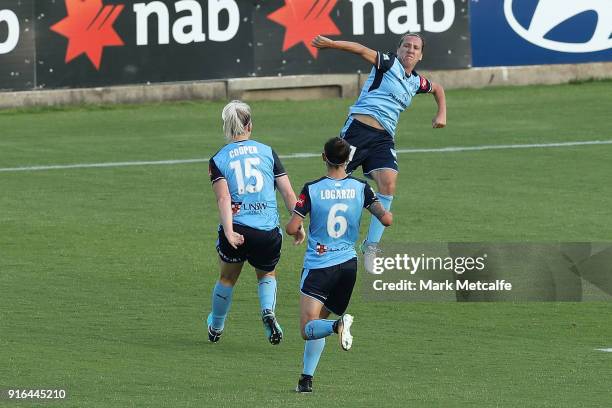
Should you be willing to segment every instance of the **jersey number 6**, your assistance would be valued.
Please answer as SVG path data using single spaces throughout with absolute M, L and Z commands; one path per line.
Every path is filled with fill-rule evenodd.
M 332 206 L 328 215 L 327 222 L 327 231 L 329 236 L 333 238 L 338 238 L 345 234 L 347 229 L 348 225 L 346 218 L 341 215 L 337 215 L 338 212 L 346 212 L 349 207 L 347 204 L 337 203 Z

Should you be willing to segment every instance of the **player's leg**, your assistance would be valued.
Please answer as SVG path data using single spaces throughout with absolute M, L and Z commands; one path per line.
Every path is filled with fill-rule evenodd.
M 260 302 L 262 320 L 267 340 L 274 345 L 278 345 L 281 341 L 283 337 L 283 333 L 282 328 L 278 322 L 275 312 L 277 284 L 274 270 L 269 272 L 256 269 L 258 282 L 258 294 Z
M 334 272 L 335 267 L 318 269 L 303 269 L 300 287 L 301 296 L 300 301 L 300 329 L 302 338 L 306 340 L 304 349 L 303 362 L 303 370 L 296 389 L 297 392 L 312 392 L 312 379 L 325 345 L 325 338 L 333 333 L 334 321 L 326 319 L 330 312 L 324 308 L 324 303 L 336 279 Z
M 378 191 L 377 195 L 378 199 L 386 210 L 390 210 L 395 191 L 398 172 L 398 166 L 393 141 L 387 139 L 371 149 L 371 154 L 363 163 L 364 174 L 372 179 L 376 182 Z M 362 251 L 364 255 L 364 264 L 366 271 L 373 273 L 374 260 L 378 255 L 379 250 L 378 245 L 381 240 L 385 228 L 376 217 L 371 217 L 370 224 L 367 235 L 362 247 Z
M 347 174 L 350 174 L 360 166 L 369 155 L 369 147 L 372 137 L 377 136 L 371 134 L 372 129 L 377 130 L 349 117 L 344 127 L 341 131 L 340 137 L 350 144 L 350 152 L 346 170 Z
M 373 178 L 377 185 L 377 196 L 384 208 L 389 212 L 395 191 L 397 178 L 398 174 L 397 170 L 391 169 L 378 169 L 370 172 L 369 175 Z M 366 240 L 366 244 L 376 244 L 380 242 L 385 228 L 376 217 L 372 217 Z
M 348 351 L 352 346 L 353 338 L 350 331 L 353 321 L 353 316 L 345 313 L 348 307 L 352 294 L 356 280 L 357 268 L 357 258 L 353 258 L 337 266 L 336 274 L 337 279 L 330 291 L 327 299 L 324 304 L 326 310 L 342 317 L 336 320 L 333 328 L 334 332 L 338 334 L 340 346 L 343 350 Z
M 243 266 L 243 262 L 235 263 L 227 263 L 220 259 L 220 277 L 213 290 L 212 297 L 212 309 L 207 319 L 208 333 L 210 342 L 217 342 L 223 332 L 225 320 L 230 309 L 232 301 L 233 289 L 237 281 Z
M 302 294 L 300 301 L 300 308 L 301 334 L 305 341 L 303 360 L 303 369 L 296 388 L 296 392 L 312 392 L 312 383 L 313 377 L 325 345 L 325 337 L 333 333 L 333 321 L 324 320 L 329 316 L 329 312 L 324 308 L 322 302 L 314 298 Z
M 229 311 L 232 302 L 233 290 L 241 271 L 245 258 L 243 245 L 236 249 L 229 244 L 222 229 L 220 226 L 216 246 L 219 257 L 220 271 L 220 277 L 213 290 L 212 297 L 212 309 L 207 318 L 208 335 L 211 342 L 217 342 L 223 332 L 225 320 Z M 244 235 L 243 231 L 239 231 L 239 226 L 234 225 L 234 229 Z
M 334 333 L 334 329 L 336 320 L 330 320 L 326 319 L 330 314 L 328 310 L 324 308 L 323 302 L 310 296 L 302 295 L 300 301 L 300 321 L 301 335 L 304 340 L 315 340 L 324 338 Z
M 256 269 L 258 284 L 258 297 L 259 297 L 262 319 L 266 337 L 271 344 L 275 345 L 279 344 L 283 336 L 283 331 L 277 320 L 275 313 L 277 291 L 276 266 L 279 263 L 282 244 L 282 236 L 277 228 L 270 231 L 265 231 L 255 230 L 252 237 L 252 241 L 249 245 L 249 251 L 247 255 L 248 262 Z

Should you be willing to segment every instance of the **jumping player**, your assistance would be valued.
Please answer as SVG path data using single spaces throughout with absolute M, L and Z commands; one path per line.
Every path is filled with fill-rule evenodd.
M 408 33 L 401 37 L 396 53 L 385 53 L 375 51 L 358 43 L 345 41 L 334 41 L 321 35 L 313 39 L 312 45 L 321 49 L 336 49 L 349 52 L 360 56 L 373 66 L 357 100 L 350 109 L 348 118 L 341 132 L 341 136 L 352 146 L 347 169 L 349 174 L 361 165 L 365 176 L 375 179 L 378 190 L 377 197 L 384 207 L 389 211 L 395 193 L 398 170 L 394 137 L 400 113 L 407 109 L 416 94 L 432 93 L 438 106 L 438 111 L 432 122 L 433 129 L 446 127 L 446 106 L 444 89 L 441 85 L 430 81 L 417 73 L 414 69 L 423 56 L 424 39 L 418 34 Z M 367 237 L 363 246 L 365 266 L 368 271 L 372 272 L 373 259 L 378 251 L 377 247 L 385 228 L 376 218 L 372 217 Z
M 288 177 L 276 153 L 268 146 L 250 139 L 253 127 L 250 106 L 240 101 L 232 101 L 223 108 L 222 116 L 224 133 L 228 143 L 209 160 L 209 171 L 220 214 L 217 248 L 220 260 L 220 277 L 212 292 L 212 310 L 207 319 L 208 337 L 211 342 L 217 342 L 223 333 L 225 320 L 231 305 L 233 288 L 241 272 L 245 260 L 255 268 L 258 281 L 258 291 L 263 323 L 269 342 L 276 346 L 282 340 L 283 332 L 275 316 L 276 292 L 277 285 L 275 269 L 280 257 L 282 238 L 279 226 L 275 187 L 280 191 L 287 209 L 291 212 L 297 201 Z M 303 230 L 295 235 L 296 243 L 301 243 L 305 237 Z
M 312 379 L 325 344 L 325 337 L 334 333 L 338 334 L 341 347 L 345 350 L 350 350 L 352 343 L 352 336 L 350 330 L 353 320 L 352 315 L 344 314 L 348 306 L 356 279 L 357 261 L 354 245 L 359 235 L 359 227 L 363 208 L 368 209 L 383 225 L 388 226 L 392 224 L 392 214 L 383 208 L 370 186 L 365 182 L 348 176 L 345 169 L 350 153 L 350 146 L 345 140 L 336 137 L 329 140 L 325 145 L 322 157 L 327 166 L 327 176 L 305 184 L 294 209 L 294 213 L 286 228 L 287 233 L 301 240 L 302 221 L 310 213 L 308 245 L 305 255 L 300 287 L 301 337 L 306 340 L 303 361 L 303 371 L 295 391 L 302 392 L 312 392 Z M 342 316 L 336 320 L 328 320 L 330 313 Z

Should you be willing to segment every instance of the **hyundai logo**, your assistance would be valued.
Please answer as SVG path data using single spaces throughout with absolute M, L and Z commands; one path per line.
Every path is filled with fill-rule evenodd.
M 513 0 L 504 0 L 504 12 L 506 19 L 513 30 L 527 41 L 544 48 L 556 51 L 574 53 L 596 52 L 612 48 L 612 2 L 608 0 L 540 0 L 535 10 L 528 28 L 526 28 L 518 22 L 513 11 Z M 597 15 L 597 26 L 590 40 L 580 43 L 560 42 L 544 38 L 549 32 L 567 20 L 579 14 L 588 11 L 594 11 Z

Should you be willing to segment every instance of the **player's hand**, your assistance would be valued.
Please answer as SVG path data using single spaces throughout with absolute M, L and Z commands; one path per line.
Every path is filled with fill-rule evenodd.
M 294 245 L 299 245 L 304 242 L 306 235 L 303 226 L 300 226 L 299 230 L 298 230 L 294 236 Z
M 226 233 L 225 235 L 227 239 L 231 246 L 235 249 L 244 243 L 244 236 L 238 233 L 231 231 L 233 232 Z
M 435 117 L 433 118 L 432 123 L 433 128 L 442 128 L 446 127 L 446 114 L 439 114 Z
M 312 40 L 311 45 L 317 48 L 323 49 L 324 48 L 331 48 L 334 41 L 326 37 L 319 35 Z

